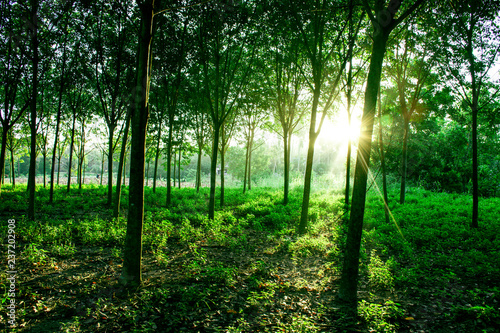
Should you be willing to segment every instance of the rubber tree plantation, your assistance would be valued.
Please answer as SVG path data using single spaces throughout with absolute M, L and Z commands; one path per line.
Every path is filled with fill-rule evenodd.
M 352 0 L 232 0 L 202 1 L 132 0 L 102 1 L 11 0 L 0 3 L 0 259 L 0 330 L 10 332 L 500 332 L 500 58 L 500 1 Z

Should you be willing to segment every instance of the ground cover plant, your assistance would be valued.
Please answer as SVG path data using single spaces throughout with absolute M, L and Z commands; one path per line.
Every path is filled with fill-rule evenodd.
M 291 190 L 289 204 L 283 207 L 281 191 L 270 188 L 256 188 L 242 195 L 240 189 L 226 189 L 226 207 L 217 209 L 214 221 L 207 219 L 207 189 L 174 189 L 172 207 L 165 208 L 165 190 L 146 188 L 144 236 L 144 285 L 138 290 L 124 289 L 117 281 L 122 265 L 122 250 L 126 224 L 124 218 L 112 219 L 112 210 L 106 207 L 106 187 L 86 186 L 80 191 L 75 187 L 68 196 L 63 188 L 56 190 L 54 204 L 48 204 L 48 192 L 40 189 L 37 220 L 31 222 L 23 216 L 26 209 L 26 188 L 4 186 L 0 206 L 1 220 L 16 219 L 18 332 L 287 332 L 497 332 L 500 328 L 500 240 L 496 232 L 499 228 L 500 202 L 498 198 L 482 199 L 481 204 L 481 229 L 469 228 L 471 199 L 464 195 L 431 192 L 420 188 L 409 189 L 405 206 L 397 204 L 398 191 L 390 191 L 391 223 L 386 225 L 381 201 L 375 189 L 369 191 L 362 247 L 359 318 L 347 317 L 335 301 L 342 260 L 346 218 L 341 193 L 329 189 L 313 193 L 309 215 L 311 223 L 307 233 L 299 237 L 294 231 L 300 218 L 301 188 Z M 7 327 L 6 292 L 1 291 L 0 326 Z M 6 267 L 6 242 L 2 241 L 1 264 Z M 0 230 L 3 241 L 7 239 L 7 223 L 2 223 Z M 3 269 L 0 285 L 6 291 L 6 273 Z

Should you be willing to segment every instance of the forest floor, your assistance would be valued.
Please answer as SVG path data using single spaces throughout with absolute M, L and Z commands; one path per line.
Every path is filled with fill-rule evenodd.
M 164 208 L 165 192 L 160 188 L 155 194 L 147 188 L 144 231 L 143 286 L 136 290 L 125 289 L 117 282 L 122 266 L 122 248 L 126 225 L 124 219 L 114 220 L 105 204 L 107 188 L 87 186 L 81 191 L 73 189 L 68 196 L 63 189 L 57 190 L 54 204 L 49 205 L 47 191 L 40 189 L 36 222 L 29 222 L 24 216 L 26 209 L 25 189 L 2 188 L 0 208 L 2 247 L 0 261 L 2 267 L 7 267 L 7 220 L 16 219 L 16 327 L 10 331 L 25 332 L 344 332 L 498 332 L 500 328 L 500 239 L 500 199 L 481 199 L 480 229 L 469 229 L 470 197 L 463 195 L 430 192 L 420 189 L 410 189 L 405 206 L 396 204 L 396 192 L 390 197 L 393 222 L 386 224 L 381 202 L 375 194 L 369 194 L 361 255 L 358 318 L 350 318 L 336 304 L 335 299 L 340 275 L 345 231 L 342 197 L 333 191 L 315 193 L 311 201 L 309 230 L 306 236 L 297 237 L 294 227 L 300 215 L 301 189 L 292 190 L 290 204 L 283 207 L 281 191 L 273 189 L 255 189 L 243 195 L 236 189 L 227 190 L 226 207 L 218 211 L 213 222 L 206 218 L 207 189 L 198 194 L 192 189 L 173 189 L 174 202 L 170 209 Z M 8 274 L 3 269 L 0 283 L 7 291 L 0 295 L 0 327 L 8 327 L 7 304 Z M 123 206 L 127 204 L 125 189 Z

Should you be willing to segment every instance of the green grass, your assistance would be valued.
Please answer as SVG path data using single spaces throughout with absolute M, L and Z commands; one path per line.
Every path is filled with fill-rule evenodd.
M 68 196 L 64 188 L 56 189 L 54 204 L 48 204 L 48 191 L 40 188 L 37 194 L 37 221 L 28 221 L 25 217 L 27 198 L 25 186 L 3 188 L 0 215 L 4 221 L 14 218 L 16 222 L 18 285 L 17 298 L 23 305 L 18 308 L 20 331 L 85 331 L 138 331 L 289 332 L 349 331 L 376 332 L 416 331 L 437 332 L 496 332 L 500 327 L 500 287 L 500 239 L 497 235 L 500 222 L 500 201 L 497 197 L 480 201 L 480 229 L 469 228 L 471 199 L 464 195 L 431 192 L 417 188 L 409 189 L 405 205 L 398 204 L 396 191 L 390 193 L 391 222 L 387 225 L 379 196 L 373 190 L 368 193 L 361 257 L 359 292 L 359 319 L 348 318 L 335 304 L 344 246 L 345 233 L 343 197 L 338 191 L 322 190 L 313 193 L 309 214 L 310 223 L 307 235 L 299 236 L 294 233 L 300 216 L 301 188 L 294 188 L 290 193 L 290 204 L 284 207 L 282 191 L 271 188 L 255 188 L 243 195 L 240 189 L 226 189 L 226 206 L 217 210 L 214 221 L 207 219 L 207 190 L 173 189 L 173 206 L 165 207 L 166 194 L 163 188 L 145 190 L 145 218 L 143 232 L 144 269 L 144 286 L 133 294 L 116 283 L 121 270 L 121 256 L 126 227 L 126 218 L 112 219 L 110 208 L 106 207 L 106 188 L 88 185 L 81 191 L 73 188 Z M 0 324 L 5 323 L 6 295 L 0 306 Z M 1 239 L 6 239 L 7 226 L 4 222 L 0 227 Z M 126 216 L 127 199 L 125 195 L 121 202 Z M 6 275 L 2 273 L 0 283 L 6 285 Z

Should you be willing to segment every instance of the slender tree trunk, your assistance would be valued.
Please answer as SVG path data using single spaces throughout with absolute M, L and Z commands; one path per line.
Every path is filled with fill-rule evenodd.
M 214 136 L 212 149 L 211 164 L 210 185 L 209 210 L 209 219 L 213 220 L 215 215 L 215 197 L 216 179 L 217 159 L 217 155 L 219 147 L 220 124 L 215 124 L 214 129 Z
M 351 163 L 351 156 L 352 142 L 350 136 L 348 140 L 348 145 L 346 161 L 346 168 L 345 191 L 345 196 L 344 200 L 345 202 L 346 208 L 347 210 L 349 205 L 350 189 L 350 185 Z M 352 89 L 352 58 L 351 56 L 349 69 L 348 73 L 347 92 L 347 104 L 348 124 L 349 128 L 351 127 L 352 115 L 351 111 Z
M 173 132 L 173 122 L 174 118 L 173 115 L 169 115 L 169 129 L 167 147 L 167 194 L 166 203 L 167 207 L 171 207 L 171 191 L 172 187 L 171 180 L 172 172 L 171 168 L 172 162 L 172 156 L 173 148 L 172 150 Z M 174 170 L 174 175 L 175 175 L 175 171 Z M 175 180 L 175 176 L 174 177 L 174 182 Z
M 82 183 L 84 186 L 85 182 L 85 173 L 86 169 L 85 156 L 84 156 L 82 160 Z
M 198 194 L 201 186 L 201 163 L 202 151 L 201 146 L 198 151 L 197 165 L 196 182 L 196 190 Z
M 150 167 L 150 163 L 149 159 L 147 163 L 146 174 L 146 186 L 149 186 L 149 171 Z
M 149 90 L 151 50 L 151 46 L 153 27 L 154 0 L 150 0 L 139 4 L 141 15 L 141 25 L 137 58 L 136 92 L 134 98 L 134 106 L 132 118 L 131 160 L 130 171 L 129 202 L 129 208 L 127 226 L 127 230 L 125 240 L 123 269 L 120 279 L 123 285 L 132 286 L 138 286 L 142 283 L 141 270 L 142 244 L 142 231 L 144 216 L 144 178 L 147 124 L 149 116 L 149 105 L 148 100 Z
M 43 158 L 43 187 L 46 188 L 46 155 L 47 155 L 45 150 L 46 146 L 44 149 Z
M 124 159 L 124 163 L 123 170 L 122 175 L 123 173 L 123 180 L 121 185 L 126 186 L 126 170 L 127 162 L 127 158 L 125 155 Z
M 288 130 L 284 130 L 283 134 L 284 142 L 284 205 L 287 205 L 289 201 L 289 194 L 290 172 L 291 156 L 290 152 L 291 132 L 287 129 Z
M 473 34 L 473 26 L 467 31 L 467 44 L 466 49 L 469 62 L 469 69 L 471 77 L 472 103 L 470 106 L 472 114 L 472 182 L 473 186 L 472 191 L 473 200 L 471 228 L 478 228 L 479 204 L 479 195 L 478 172 L 478 153 L 477 130 L 478 123 L 477 122 L 479 102 L 480 84 L 479 82 L 479 86 L 476 80 L 476 73 L 475 58 L 473 52 L 473 46 L 472 42 Z
M 172 153 L 173 161 L 172 160 L 173 165 L 173 173 L 172 177 L 173 181 L 173 188 L 175 188 L 177 183 L 177 177 L 176 179 L 177 169 L 176 156 L 176 152 L 174 149 Z
M 59 154 L 58 158 L 58 162 L 57 177 L 57 186 L 61 185 L 60 184 L 60 171 L 61 159 L 61 155 Z
M 245 164 L 244 174 L 243 195 L 246 191 L 248 174 L 248 168 L 249 150 L 249 139 L 248 137 L 246 147 Z
M 156 193 L 156 186 L 157 174 L 158 164 L 160 152 L 160 148 L 161 130 L 161 125 L 158 131 L 158 136 L 156 148 L 155 161 L 154 167 L 153 184 L 153 193 Z
M 130 111 L 127 115 L 125 127 L 122 140 L 122 145 L 120 153 L 120 159 L 118 167 L 117 183 L 116 187 L 114 207 L 113 216 L 118 219 L 119 215 L 120 209 L 121 193 L 121 189 L 122 185 L 121 178 L 122 172 L 125 176 L 124 167 L 125 162 L 126 156 L 125 158 L 127 147 L 128 135 L 130 124 Z
M 381 94 L 380 90 L 379 88 L 378 107 L 379 131 L 379 144 L 381 164 L 382 173 L 383 191 L 384 209 L 385 215 L 385 219 L 386 223 L 390 223 L 390 217 L 388 204 L 387 181 L 386 172 L 385 155 L 385 151 L 383 138 L 382 123 L 382 115 Z
M 102 154 L 101 164 L 100 181 L 100 185 L 102 186 L 103 177 L 104 173 L 104 169 L 105 161 L 104 163 L 105 157 L 105 153 L 103 149 Z
M 178 187 L 180 190 L 181 186 L 181 166 L 182 150 L 180 145 L 179 148 L 179 152 L 178 169 Z
M 302 203 L 301 217 L 298 230 L 298 234 L 304 234 L 306 230 L 308 222 L 308 212 L 310 197 L 311 188 L 312 168 L 314 156 L 314 150 L 315 142 L 317 137 L 316 130 L 316 124 L 317 108 L 319 103 L 320 87 L 321 87 L 319 82 L 315 82 L 315 89 L 313 99 L 313 103 L 312 107 L 310 124 L 309 135 L 309 140 L 306 164 L 306 168 L 304 182 L 303 200 Z
M 11 167 L 12 183 L 12 188 L 14 189 L 16 185 L 15 182 L 15 162 L 14 158 L 13 149 L 10 151 L 11 155 L 11 161 L 12 169 Z
M 404 129 L 403 146 L 402 150 L 401 173 L 401 178 L 400 199 L 400 204 L 404 204 L 405 202 L 406 183 L 407 165 L 407 148 L 409 132 L 409 123 L 408 114 L 407 112 L 403 114 L 404 122 Z
M 472 174 L 473 192 L 473 206 L 472 219 L 471 228 L 478 228 L 479 204 L 479 196 L 478 173 L 478 154 L 477 131 L 477 115 L 478 117 L 477 103 L 474 103 L 477 105 L 473 105 L 472 112 L 472 164 L 473 170 Z
M 36 142 L 37 128 L 36 124 L 37 120 L 37 111 L 38 79 L 38 64 L 39 60 L 38 47 L 38 9 L 39 5 L 38 0 L 31 0 L 31 24 L 30 28 L 32 57 L 33 70 L 32 83 L 32 96 L 30 108 L 31 128 L 30 166 L 29 169 L 29 181 L 30 185 L 29 190 L 28 217 L 29 220 L 35 220 L 35 202 L 36 180 Z
M 70 146 L 68 168 L 68 174 L 67 189 L 67 193 L 69 193 L 71 184 L 71 175 L 72 163 L 74 144 L 75 130 L 76 114 L 76 110 L 74 110 L 73 113 L 72 127 L 71 134 Z
M 249 145 L 250 146 L 248 160 L 248 189 L 250 192 L 251 188 L 251 169 L 252 153 L 254 136 L 253 129 L 252 130 Z
M 350 308 L 357 310 L 357 289 L 359 270 L 359 261 L 362 230 L 365 206 L 366 190 L 371 148 L 374 119 L 377 102 L 377 96 L 380 85 L 380 81 L 383 61 L 388 37 L 390 31 L 380 30 L 373 38 L 373 42 L 371 58 L 365 93 L 364 107 L 355 170 L 350 218 L 346 242 L 346 247 L 339 291 L 339 298 L 344 302 L 350 305 Z
M 109 128 L 109 132 L 110 132 L 108 140 L 108 185 L 107 206 L 111 206 L 112 202 L 112 198 L 113 194 L 112 190 L 113 184 L 113 156 L 114 150 L 113 148 L 114 126 L 108 126 Z
M 61 80 L 59 88 L 58 104 L 58 108 L 56 120 L 56 127 L 54 137 L 54 142 L 52 156 L 52 161 L 50 179 L 49 203 L 53 203 L 54 181 L 54 176 L 56 155 L 58 142 L 60 125 L 62 109 L 62 99 L 63 93 L 65 72 L 66 62 L 66 39 L 65 37 L 63 48 L 64 46 L 63 55 L 63 59 L 61 73 Z
M 79 158 L 78 165 L 79 163 L 78 174 L 78 182 L 79 190 L 82 190 L 83 174 L 83 167 L 85 155 L 85 149 L 84 151 L 85 146 L 85 142 L 84 121 L 82 121 L 82 130 L 80 147 Z
M 3 173 L 5 168 L 5 163 L 6 149 L 8 130 L 9 132 L 10 128 L 3 127 L 2 130 L 2 140 L 1 144 L 0 161 L 0 174 L 2 174 Z M 1 193 L 1 183 L 0 185 L 0 195 Z
M 220 173 L 221 172 L 220 178 L 221 182 L 220 187 L 220 207 L 224 207 L 225 189 L 225 177 L 224 173 L 225 165 L 225 144 L 221 144 L 222 148 L 220 153 L 221 163 Z

